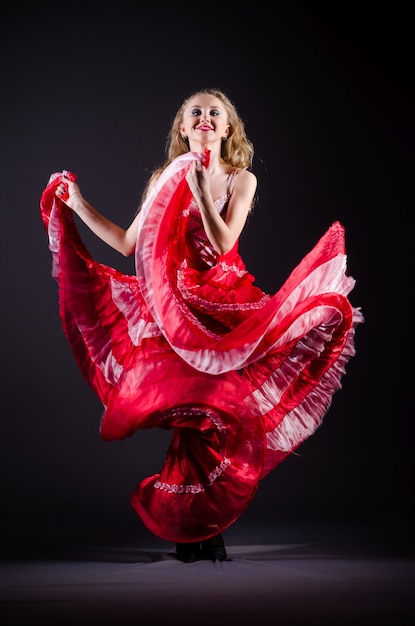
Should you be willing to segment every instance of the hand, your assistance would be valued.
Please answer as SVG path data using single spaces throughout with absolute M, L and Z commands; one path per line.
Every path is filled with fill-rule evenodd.
M 194 197 L 197 200 L 209 193 L 210 186 L 209 185 L 209 177 L 208 172 L 206 168 L 199 159 L 196 161 L 192 162 L 186 175 L 186 179 Z
M 62 172 L 61 181 L 55 191 L 56 196 L 60 198 L 69 208 L 73 208 L 73 203 L 76 196 L 82 197 L 79 186 L 75 182 L 76 176 L 70 172 L 65 170 Z

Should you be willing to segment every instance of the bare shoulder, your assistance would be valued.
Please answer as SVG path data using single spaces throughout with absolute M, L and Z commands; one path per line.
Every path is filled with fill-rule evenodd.
M 245 194 L 254 195 L 256 191 L 257 185 L 257 178 L 254 173 L 248 170 L 239 170 L 236 175 L 234 179 L 234 191 Z

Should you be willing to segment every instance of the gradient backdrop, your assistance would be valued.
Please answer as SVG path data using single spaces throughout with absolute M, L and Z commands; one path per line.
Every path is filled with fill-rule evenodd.
M 35 542 L 49 532 L 61 536 L 117 532 L 148 533 L 129 505 L 129 494 L 141 479 L 161 468 L 170 435 L 162 431 L 141 431 L 123 442 L 103 443 L 98 433 L 102 407 L 81 376 L 60 326 L 56 285 L 51 276 L 51 258 L 39 212 L 39 198 L 52 172 L 68 169 L 76 172 L 84 194 L 98 210 L 125 227 L 132 219 L 149 172 L 164 160 L 165 143 L 172 118 L 184 98 L 202 87 L 221 87 L 236 104 L 256 149 L 254 169 L 259 181 L 259 202 L 243 234 L 240 246 L 247 264 L 262 289 L 275 291 L 333 221 L 340 220 L 346 227 L 350 274 L 358 280 L 350 301 L 363 309 L 366 321 L 356 331 L 357 353 L 321 429 L 293 456 L 263 480 L 251 506 L 236 524 L 279 524 L 288 519 L 335 519 L 361 521 L 376 529 L 409 534 L 413 518 L 413 341 L 411 308 L 413 267 L 414 151 L 414 100 L 409 15 L 399 2 L 366 15 L 360 3 L 347 3 L 343 11 L 318 3 L 276 2 L 272 12 L 257 2 L 250 9 L 234 3 L 140 3 L 36 2 L 30 8 L 4 1 L 0 24 L 1 68 L 1 329 L 1 493 L 4 545 Z M 89 250 L 102 262 L 133 272 L 132 259 L 124 259 L 82 230 Z

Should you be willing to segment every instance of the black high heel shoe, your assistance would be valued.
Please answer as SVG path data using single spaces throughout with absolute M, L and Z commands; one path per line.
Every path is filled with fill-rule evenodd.
M 189 563 L 197 561 L 202 559 L 201 551 L 200 542 L 195 542 L 193 543 L 176 543 L 176 558 L 182 562 Z
M 223 538 L 221 534 L 215 536 L 203 541 L 202 544 L 201 551 L 203 558 L 214 561 L 223 561 L 227 560 L 227 554 Z

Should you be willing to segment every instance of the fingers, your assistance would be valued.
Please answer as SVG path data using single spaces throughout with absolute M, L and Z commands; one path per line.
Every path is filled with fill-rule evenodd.
M 55 193 L 62 201 L 66 202 L 69 198 L 76 190 L 76 186 L 74 184 L 77 178 L 75 174 L 67 170 L 62 170 L 62 173 L 60 177 L 60 182 L 55 191 Z M 71 188 L 73 185 L 72 194 L 71 193 Z
M 70 200 L 75 194 L 79 193 L 79 186 L 68 177 L 62 175 L 58 184 L 55 190 L 55 193 L 57 197 L 67 204 L 69 199 Z
M 61 182 L 57 187 L 55 192 L 58 197 L 62 200 L 65 201 L 69 198 L 69 191 L 68 184 L 64 182 Z
M 204 165 L 200 160 L 197 160 L 192 162 L 189 168 L 188 172 L 190 175 L 194 175 L 198 176 L 205 171 L 206 171 L 206 169 Z

